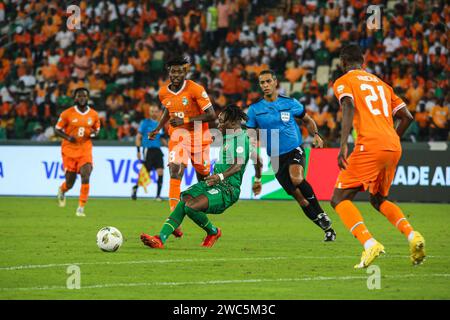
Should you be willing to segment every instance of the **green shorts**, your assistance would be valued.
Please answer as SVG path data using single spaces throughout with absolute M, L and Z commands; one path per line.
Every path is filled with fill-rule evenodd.
M 193 185 L 186 190 L 181 193 L 181 200 L 184 196 L 188 195 L 195 198 L 201 195 L 205 195 L 208 199 L 208 208 L 205 213 L 215 214 L 219 214 L 223 212 L 228 208 L 232 206 L 239 198 L 240 190 L 232 187 L 233 186 L 219 184 L 214 186 L 208 186 L 204 180 Z

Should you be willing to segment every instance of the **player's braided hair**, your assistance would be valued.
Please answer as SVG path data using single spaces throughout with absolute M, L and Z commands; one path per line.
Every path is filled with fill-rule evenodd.
M 239 122 L 243 121 L 247 121 L 248 117 L 246 113 L 240 108 L 238 106 L 231 104 L 233 105 L 227 105 L 223 111 L 224 115 L 224 121 Z

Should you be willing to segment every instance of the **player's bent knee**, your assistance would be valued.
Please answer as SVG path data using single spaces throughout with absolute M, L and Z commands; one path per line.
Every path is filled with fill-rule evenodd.
M 386 198 L 380 195 L 373 195 L 371 194 L 369 198 L 369 200 L 371 204 L 376 210 L 380 211 L 380 207 L 382 203 L 386 200 Z
M 184 195 L 182 196 L 181 197 L 181 201 L 184 202 L 185 202 L 185 204 L 190 200 L 194 198 L 190 195 Z
M 344 200 L 339 197 L 333 194 L 332 198 L 330 202 L 330 204 L 333 208 L 337 208 L 336 207 L 340 202 L 342 202 L 342 200 Z
M 292 177 L 291 175 L 291 180 L 294 186 L 298 186 L 302 183 L 304 179 L 301 177 Z

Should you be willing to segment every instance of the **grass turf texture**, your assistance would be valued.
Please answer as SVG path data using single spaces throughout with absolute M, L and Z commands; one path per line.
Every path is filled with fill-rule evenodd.
M 428 258 L 423 265 L 416 267 L 411 266 L 407 241 L 385 218 L 366 203 L 357 203 L 372 234 L 386 247 L 386 254 L 374 262 L 381 269 L 381 289 L 369 290 L 367 286 L 368 273 L 364 270 L 354 270 L 353 265 L 359 262 L 361 247 L 345 228 L 327 202 L 321 203 L 333 219 L 338 237 L 336 243 L 322 243 L 323 233 L 307 219 L 293 201 L 241 201 L 221 215 L 210 215 L 213 222 L 223 230 L 223 237 L 210 249 L 199 247 L 205 233 L 188 219 L 182 224 L 185 235 L 182 239 L 169 238 L 165 250 L 156 250 L 145 247 L 138 238 L 141 232 L 157 233 L 168 214 L 168 204 L 141 198 L 136 202 L 126 199 L 91 199 L 86 208 L 87 218 L 75 217 L 77 199 L 68 199 L 67 208 L 57 208 L 56 200 L 47 198 L 0 198 L 0 231 L 2 246 L 0 257 L 0 299 L 450 299 L 450 245 L 447 228 L 450 224 L 450 204 L 400 204 L 410 221 L 426 238 Z M 126 238 L 123 245 L 116 253 L 104 253 L 97 248 L 95 239 L 97 231 L 103 226 L 116 226 Z M 81 289 L 66 289 L 67 266 L 71 264 L 79 265 L 81 272 Z

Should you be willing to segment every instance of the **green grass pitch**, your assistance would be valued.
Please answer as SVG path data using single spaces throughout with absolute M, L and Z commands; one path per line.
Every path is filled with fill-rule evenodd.
M 211 217 L 213 222 L 223 230 L 223 236 L 212 249 L 199 247 L 205 233 L 188 219 L 183 224 L 185 235 L 182 239 L 169 238 L 165 250 L 154 250 L 143 246 L 139 239 L 140 232 L 157 233 L 168 214 L 168 204 L 142 198 L 135 202 L 127 199 L 90 199 L 86 208 L 87 218 L 75 217 L 77 199 L 68 199 L 67 208 L 59 208 L 54 198 L 10 198 L 2 197 L 0 201 L 0 236 L 2 248 L 0 252 L 0 299 L 219 299 L 411 299 L 450 299 L 450 245 L 448 229 L 450 222 L 450 204 L 400 204 L 412 224 L 426 239 L 428 258 L 422 266 L 414 267 L 410 264 L 408 243 L 403 236 L 367 203 L 357 203 L 365 218 L 370 231 L 386 247 L 386 254 L 375 261 L 381 273 L 380 289 L 368 289 L 368 270 L 354 270 L 353 265 L 360 261 L 361 246 L 345 228 L 327 202 L 322 203 L 334 221 L 338 237 L 336 243 L 323 243 L 321 231 L 306 218 L 293 201 L 241 201 L 223 214 Z M 97 248 L 95 238 L 97 231 L 103 226 L 116 226 L 126 238 L 123 245 L 116 253 L 104 253 Z M 79 265 L 81 277 L 81 289 L 66 289 L 69 265 Z

